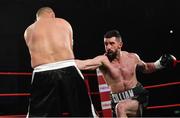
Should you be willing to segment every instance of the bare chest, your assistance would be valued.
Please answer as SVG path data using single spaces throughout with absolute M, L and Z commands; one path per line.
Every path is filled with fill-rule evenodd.
M 133 77 L 135 73 L 136 64 L 132 61 L 133 62 L 129 61 L 126 61 L 122 63 L 116 63 L 112 64 L 114 67 L 115 68 L 118 70 L 115 72 L 120 73 L 118 75 L 120 76 L 118 77 L 124 80 L 129 79 Z
M 115 62 L 111 63 L 114 69 L 113 71 L 106 70 L 106 72 L 104 73 L 107 78 L 109 78 L 109 79 L 114 81 L 115 79 L 115 81 L 118 80 L 118 81 L 120 80 L 124 81 L 122 80 L 128 80 L 126 81 L 130 80 L 135 77 L 136 67 L 137 64 L 136 63 L 133 59 L 127 59 L 122 62 Z

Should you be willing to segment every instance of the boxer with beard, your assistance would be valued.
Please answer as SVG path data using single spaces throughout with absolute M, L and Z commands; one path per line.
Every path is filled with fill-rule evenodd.
M 169 54 L 166 54 L 160 57 L 161 58 L 154 62 L 145 62 L 135 53 L 120 50 L 122 49 L 123 43 L 121 36 L 118 30 L 112 30 L 107 32 L 104 36 L 104 38 L 105 54 L 103 55 L 98 56 L 92 59 L 80 60 L 76 59 L 76 65 L 77 63 L 79 69 L 82 70 L 96 69 L 99 68 L 103 75 L 110 89 L 111 98 L 112 102 L 112 106 L 113 116 L 120 117 L 138 116 L 142 116 L 142 109 L 147 106 L 148 100 L 148 92 L 137 79 L 136 72 L 137 69 L 143 72 L 144 73 L 151 73 L 163 68 L 168 67 L 173 64 L 175 57 Z

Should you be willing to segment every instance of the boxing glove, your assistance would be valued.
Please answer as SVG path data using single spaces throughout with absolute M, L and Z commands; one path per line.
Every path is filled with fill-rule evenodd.
M 156 69 L 161 69 L 166 67 L 170 68 L 174 67 L 176 63 L 175 64 L 176 60 L 176 59 L 173 55 L 169 54 L 164 54 L 160 57 L 161 58 L 154 63 Z

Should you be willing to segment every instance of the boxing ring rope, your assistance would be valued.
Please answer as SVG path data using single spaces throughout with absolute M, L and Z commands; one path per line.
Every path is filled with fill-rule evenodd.
M 0 94 L 0 97 L 4 97 L 13 96 L 30 96 L 32 94 L 28 93 L 2 93 L 4 94 Z
M 158 88 L 167 86 L 176 85 L 180 84 L 180 82 L 172 82 L 168 83 L 156 85 L 145 86 L 144 88 L 149 89 L 154 88 Z
M 167 86 L 176 85 L 180 84 L 180 80 L 179 82 L 172 82 L 163 84 L 153 85 L 148 86 L 144 86 L 144 88 L 149 89 L 154 88 L 158 88 Z M 27 75 L 31 76 L 33 74 L 30 72 L 0 72 L 0 75 L 26 75 L 29 76 Z M 93 76 L 93 77 L 98 75 L 94 74 L 83 74 L 85 78 L 86 77 Z M 92 94 L 98 94 L 96 92 L 92 92 Z M 27 95 L 25 93 L 21 95 L 19 96 Z M 1 93 L 0 96 L 3 96 Z M 180 62 L 180 60 L 177 61 Z M 5 93 L 4 95 L 6 95 Z M 14 95 L 15 97 L 15 94 Z
M 144 88 L 149 89 L 154 88 L 158 88 L 166 86 L 176 85 L 180 84 L 180 82 L 172 82 L 168 83 L 156 85 L 144 86 Z M 28 75 L 26 76 L 30 75 L 29 76 L 33 74 L 30 72 L 0 72 L 0 75 Z M 93 76 L 93 77 L 97 75 L 95 74 L 82 74 L 86 77 L 89 76 L 87 77 Z M 96 92 L 91 92 L 94 94 L 96 94 Z M 180 63 L 180 60 L 178 60 L 179 61 Z
M 0 75 L 32 75 L 32 73 L 28 72 L 0 72 Z
M 176 60 L 175 63 L 180 63 L 180 60 Z
M 163 105 L 159 106 L 161 105 L 157 106 L 150 106 L 146 108 L 148 109 L 159 109 L 166 108 L 175 107 L 179 107 L 180 105 L 180 104 L 171 104 L 167 105 Z
M 156 85 L 145 86 L 144 88 L 148 89 L 159 88 L 169 86 L 175 85 L 179 85 L 180 84 L 180 80 L 179 82 L 173 82 L 167 83 Z M 180 103 L 178 103 L 176 104 L 161 105 L 157 106 L 148 106 L 147 109 L 157 109 L 166 108 L 175 107 L 179 107 L 180 105 Z M 17 75 L 21 76 L 22 75 L 30 76 L 33 74 L 30 72 L 0 72 L 0 75 Z M 8 97 L 13 96 L 11 97 L 16 96 L 27 96 L 27 97 L 31 95 L 30 93 L 2 93 L 4 94 L 0 94 L 0 97 Z M 93 76 L 98 76 L 95 74 L 84 74 L 83 73 L 84 77 L 90 76 L 88 77 Z M 90 92 L 90 94 L 101 94 L 98 92 Z M 175 61 L 178 63 L 180 62 L 180 60 L 177 60 L 179 61 Z M 99 110 L 98 112 L 100 112 Z

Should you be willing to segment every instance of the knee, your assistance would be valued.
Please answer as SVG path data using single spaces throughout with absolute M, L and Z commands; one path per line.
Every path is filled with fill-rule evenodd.
M 119 103 L 117 104 L 115 110 L 116 108 L 116 113 L 120 114 L 124 114 L 126 111 L 126 105 L 123 103 Z

